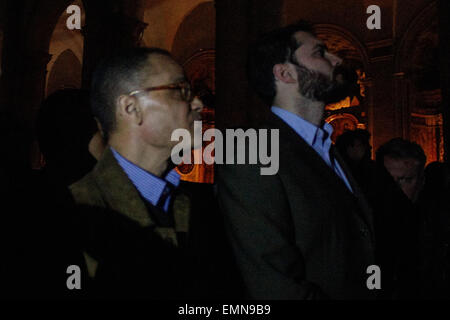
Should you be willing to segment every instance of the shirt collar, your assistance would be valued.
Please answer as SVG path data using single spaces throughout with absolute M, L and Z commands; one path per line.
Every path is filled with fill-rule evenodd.
M 333 132 L 333 128 L 330 124 L 325 121 L 321 128 L 317 126 L 297 115 L 291 112 L 276 106 L 272 106 L 271 111 L 285 122 L 299 135 L 311 146 L 317 143 L 323 144 L 329 139 L 331 143 L 331 136 Z
M 158 177 L 141 168 L 128 160 L 111 147 L 111 151 L 121 167 L 135 186 L 143 198 L 144 198 L 152 204 L 156 206 L 168 182 L 175 187 L 179 186 L 180 180 L 180 176 L 174 169 L 168 172 L 168 174 L 163 178 Z

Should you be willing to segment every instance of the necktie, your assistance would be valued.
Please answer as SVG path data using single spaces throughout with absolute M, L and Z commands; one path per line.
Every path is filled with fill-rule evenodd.
M 169 206 L 166 206 L 167 199 L 172 195 L 175 188 L 171 183 L 166 183 L 166 185 L 158 201 L 157 206 L 159 208 L 166 212 L 169 209 Z

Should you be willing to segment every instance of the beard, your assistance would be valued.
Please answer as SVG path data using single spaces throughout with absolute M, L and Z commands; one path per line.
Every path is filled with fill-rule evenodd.
M 349 82 L 346 77 L 347 71 L 343 66 L 339 66 L 334 69 L 332 79 L 317 71 L 310 70 L 304 66 L 296 64 L 296 68 L 298 72 L 299 86 L 299 91 L 301 95 L 313 101 L 320 101 L 328 104 L 338 102 L 345 98 L 349 92 Z

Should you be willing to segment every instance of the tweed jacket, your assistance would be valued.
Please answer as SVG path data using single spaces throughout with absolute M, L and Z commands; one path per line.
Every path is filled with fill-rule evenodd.
M 225 216 L 226 226 L 236 259 L 244 280 L 248 296 L 255 299 L 371 299 L 375 294 L 365 286 L 368 276 L 366 268 L 374 263 L 374 241 L 372 215 L 368 205 L 346 166 L 338 154 L 334 154 L 346 174 L 354 192 L 350 192 L 346 185 L 315 151 L 283 121 L 272 114 L 268 122 L 262 129 L 279 129 L 279 171 L 274 175 L 260 175 L 261 164 L 230 164 L 218 166 L 218 190 L 219 204 Z
M 183 281 L 185 271 L 183 245 L 186 241 L 190 222 L 190 199 L 180 191 L 173 195 L 172 208 L 174 225 L 170 226 L 160 226 L 154 218 L 158 208 L 145 202 L 129 178 L 117 162 L 110 149 L 107 149 L 93 170 L 79 181 L 70 186 L 71 193 L 78 207 L 79 229 L 82 234 L 84 254 L 94 292 L 101 295 L 128 296 L 139 296 L 161 298 L 176 298 L 182 296 L 180 287 L 186 287 Z

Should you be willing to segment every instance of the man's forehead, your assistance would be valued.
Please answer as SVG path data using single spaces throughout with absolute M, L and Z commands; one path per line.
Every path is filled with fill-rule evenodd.
M 393 169 L 406 170 L 416 169 L 420 164 L 418 160 L 413 158 L 400 158 L 392 157 L 388 155 L 387 154 L 384 158 L 385 167 L 386 166 Z
M 324 45 L 323 41 L 317 38 L 313 35 L 311 33 L 302 31 L 299 31 L 294 34 L 294 36 L 299 44 L 301 44 L 301 46 L 310 47 L 314 47 L 317 45 Z

